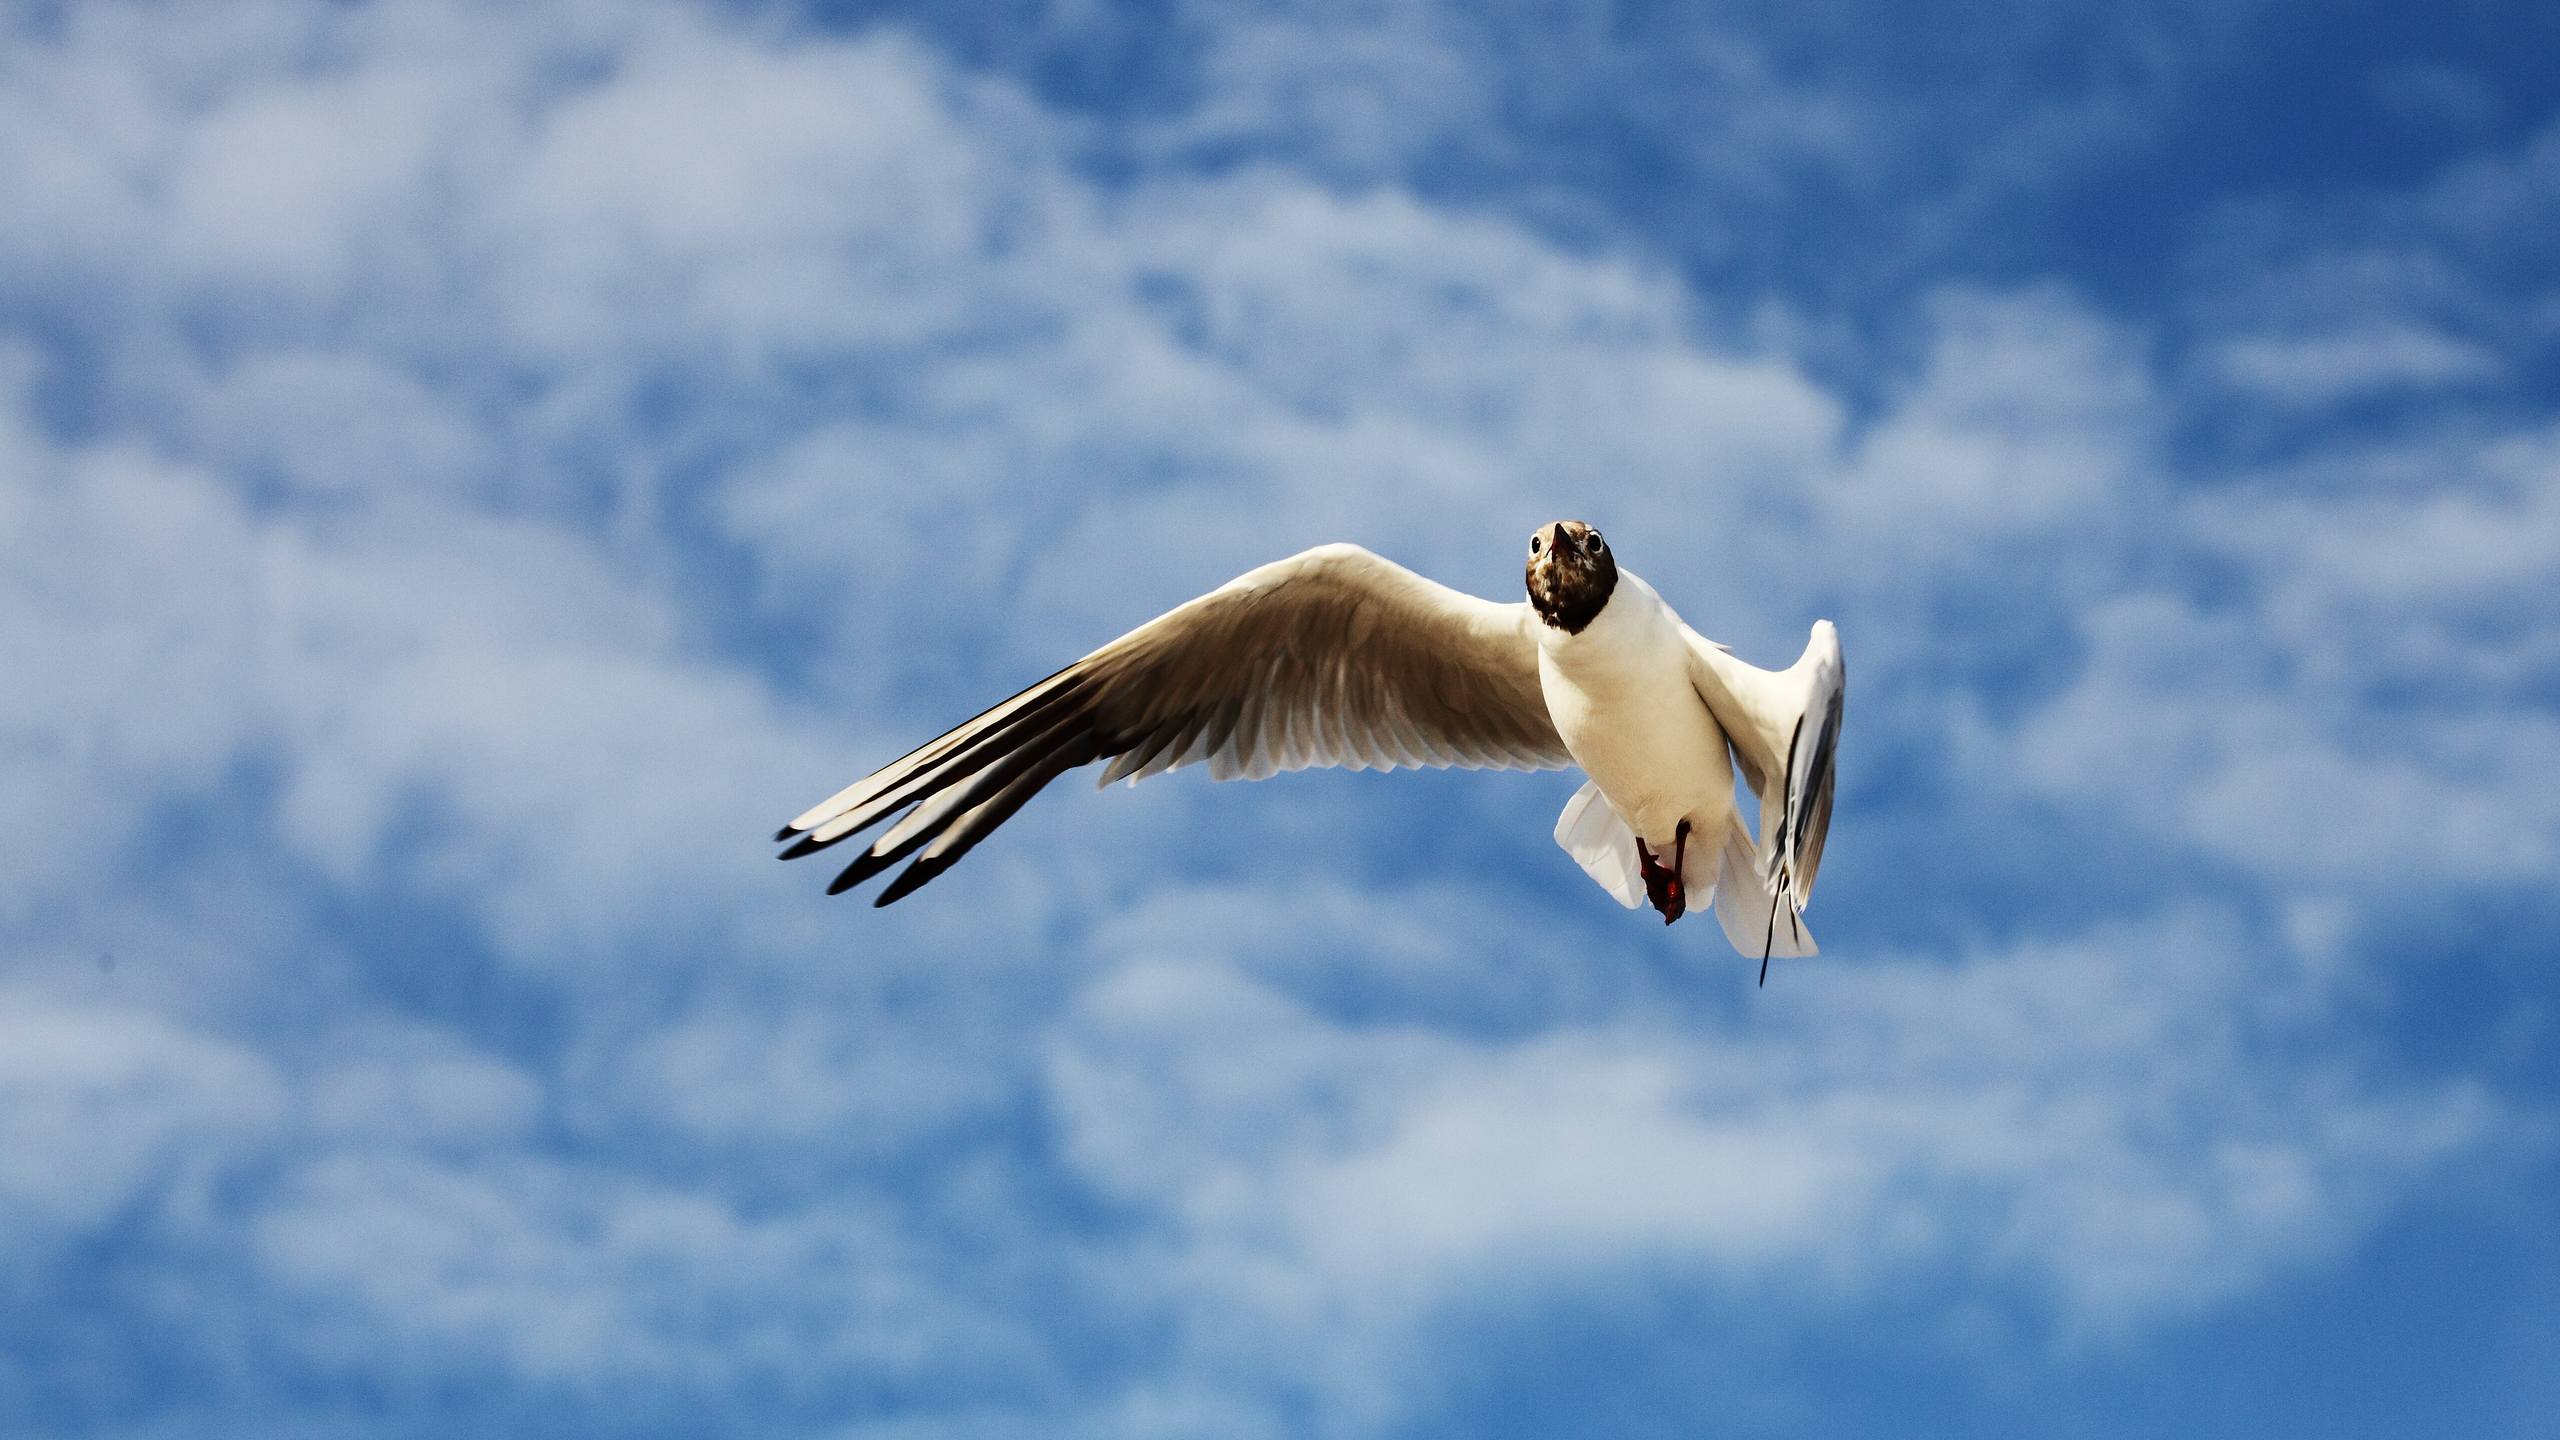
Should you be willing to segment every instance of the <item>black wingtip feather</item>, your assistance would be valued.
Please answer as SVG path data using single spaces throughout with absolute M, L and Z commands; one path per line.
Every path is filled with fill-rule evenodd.
M 885 855 L 866 850 L 842 871 L 827 887 L 828 895 L 838 895 L 885 870 L 901 857 L 900 853 Z
M 919 859 L 905 870 L 871 902 L 875 908 L 885 907 L 921 888 L 948 867 L 949 860 L 929 857 Z
M 805 834 L 780 852 L 776 858 L 786 861 L 802 857 L 828 847 L 836 841 L 820 841 L 812 835 Z
M 789 840 L 796 834 L 800 833 L 796 827 L 791 825 L 785 825 L 773 835 L 773 843 L 782 843 Z

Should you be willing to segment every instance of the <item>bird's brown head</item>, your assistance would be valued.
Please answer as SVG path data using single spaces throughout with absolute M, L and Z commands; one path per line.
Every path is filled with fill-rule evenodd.
M 1578 633 L 1600 614 L 1617 585 L 1618 571 L 1614 555 L 1599 532 L 1583 522 L 1566 520 L 1546 525 L 1530 537 L 1525 581 L 1530 604 L 1544 622 L 1570 634 Z

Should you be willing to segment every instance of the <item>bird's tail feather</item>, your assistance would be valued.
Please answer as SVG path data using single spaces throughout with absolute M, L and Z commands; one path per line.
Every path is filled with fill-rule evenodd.
M 1693 909 L 1712 907 L 1728 941 L 1742 954 L 1755 959 L 1804 957 L 1818 951 L 1796 908 L 1772 892 L 1756 847 L 1738 815 L 1728 818 L 1722 844 L 1710 847 L 1692 839 L 1686 850 L 1683 879 Z M 1592 783 L 1586 783 L 1566 804 L 1555 827 L 1554 838 L 1587 874 L 1624 906 L 1637 909 L 1647 903 L 1636 835 Z
M 1601 794 L 1595 781 L 1584 785 L 1566 804 L 1555 827 L 1554 838 L 1589 876 L 1627 908 L 1638 908 L 1646 901 L 1635 834 Z
M 1721 878 L 1715 889 L 1714 909 L 1726 936 L 1740 953 L 1753 958 L 1796 958 L 1818 954 L 1818 947 L 1794 905 L 1781 895 L 1773 894 L 1753 841 L 1737 815 L 1730 819 L 1720 853 Z

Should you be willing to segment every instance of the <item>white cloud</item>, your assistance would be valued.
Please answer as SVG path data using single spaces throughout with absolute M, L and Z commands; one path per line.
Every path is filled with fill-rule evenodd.
M 235 1045 L 185 1031 L 144 1010 L 63 1003 L 31 989 L 0 991 L 0 1150 L 10 1158 L 0 1170 L 0 1210 L 13 1243 L 0 1253 L 0 1272 L 46 1259 L 52 1245 L 113 1223 L 128 1207 L 147 1208 L 164 1192 L 207 1180 L 234 1149 L 271 1138 L 282 1117 L 286 1089 L 267 1061 Z
M 2350 1056 L 2271 1060 L 2234 1025 L 2237 1006 L 2288 1033 L 2309 1033 L 2326 1012 L 2326 981 L 2227 913 L 2167 914 L 2066 942 L 1972 951 L 1960 966 L 1798 966 L 1736 1020 L 1681 1030 L 1627 1018 L 1496 1041 L 1330 1017 L 1221 966 L 1214 946 L 1127 967 L 1090 988 L 1051 1072 L 1076 1161 L 1099 1186 L 1172 1226 L 1194 1344 L 1369 1353 L 1413 1344 L 1422 1319 L 1475 1296 L 1572 1284 L 1628 1266 L 1685 1275 L 1716 1293 L 1776 1294 L 1819 1313 L 1952 1273 L 1957 1294 L 1987 1301 L 2019 1285 L 2048 1304 L 2062 1332 L 2108 1333 L 2214 1302 L 2344 1245 L 2406 1186 L 2502 1123 L 2496 1103 L 2465 1085 L 2423 1091 L 2370 1082 Z
M 2501 371 L 2497 359 L 2488 349 L 2435 331 L 2387 325 L 2325 335 L 2240 337 L 2222 343 L 2215 356 L 2215 369 L 2227 383 L 2282 404 L 2300 406 L 2331 404 L 2380 393 L 2454 386 L 2496 378 Z
M 893 1386 L 939 1371 L 1039 1363 L 1034 1341 L 1011 1324 L 992 1321 L 925 1283 L 896 1228 L 852 1203 L 757 1220 L 697 1194 L 639 1186 L 617 1175 L 528 1162 L 494 1163 L 465 1172 L 394 1157 L 349 1155 L 319 1159 L 290 1177 L 248 1230 L 259 1265 L 308 1317 L 291 1339 L 317 1362 L 389 1371 L 403 1383 L 498 1368 L 513 1377 L 593 1395 L 621 1386 L 656 1395 L 700 1394 L 742 1385 L 774 1388 L 795 1409 L 855 1376 Z
M 670 1017 L 651 1015 L 635 1035 L 603 1037 L 578 1055 L 574 1069 L 589 1092 L 578 1101 L 599 1130 L 642 1125 L 660 1126 L 687 1146 L 710 1152 L 760 1152 L 783 1163 L 806 1163 L 817 1155 L 877 1157 L 931 1138 L 1003 1103 L 1019 1084 L 1018 1066 L 1004 1059 L 1006 1014 L 936 1017 L 931 1024 L 903 1024 L 899 1008 L 871 986 L 863 993 L 836 994 L 800 1013 L 776 1013 L 770 1005 L 732 999 Z
M 0 636 L 10 657 L 14 683 L 0 691 L 0 770 L 14 801 L 0 820 L 0 859 L 13 875 L 0 919 L 22 919 L 60 887 L 84 883 L 106 853 L 150 816 L 161 785 L 177 778 L 215 787 L 239 743 L 259 725 L 257 698 L 239 678 L 262 658 L 251 640 L 262 598 L 251 532 L 235 503 L 194 476 L 129 447 L 101 447 L 75 456 L 58 453 L 34 436 L 16 397 L 0 398 L 0 445 L 13 459 L 0 535 Z
M 2548 345 L 2559 293 L 2532 238 L 2560 218 L 2560 122 L 2547 121 L 2517 142 L 2476 146 L 2415 183 L 2379 185 L 2311 199 L 2288 194 L 2234 207 L 2219 216 L 2188 268 L 2194 277 L 2184 304 L 2197 374 L 2222 392 L 2220 423 L 2242 428 L 2298 426 L 2323 409 L 2393 402 L 2393 438 L 2408 439 L 2484 414 L 2531 413 L 2516 392 Z M 2384 73 L 2382 84 L 2404 89 L 2411 105 L 2465 108 L 2459 77 L 2417 63 Z
M 1295 1178 L 1289 1221 L 1295 1237 L 1331 1275 L 1379 1279 L 1522 1265 L 1570 1273 L 1627 1254 L 1676 1254 L 1744 1271 L 1797 1257 L 1827 1234 L 1841 1213 L 1865 1208 L 1871 1165 L 1854 1152 L 1831 1149 L 1820 1136 L 1781 1136 L 1751 1118 L 1730 1121 L 1692 1109 L 1687 1078 L 1673 1058 L 1608 1039 L 1584 1043 L 1575 1038 L 1529 1045 L 1489 1066 L 1469 1069 L 1412 1100 L 1383 1144 L 1319 1163 Z
M 1879 422 L 1862 437 L 1845 483 L 1827 492 L 1827 520 L 1838 530 L 1885 538 L 1907 555 L 1931 546 L 1942 556 L 1971 544 L 2045 543 L 2070 530 L 2077 550 L 2102 550 L 2145 496 L 2161 488 L 2150 433 L 2157 424 L 2154 388 L 2135 336 L 2099 317 L 2067 293 L 2046 289 L 2014 294 L 1956 292 L 1934 297 L 1927 359 Z
M 2548 637 L 2513 622 L 2560 560 L 2560 512 L 2548 501 L 2560 451 L 2549 434 L 2501 434 L 2319 457 L 2308 463 L 2355 499 L 2304 498 L 2289 474 L 2218 497 L 2188 501 L 2199 549 L 2253 577 L 2248 602 L 2207 605 L 2176 594 L 2138 590 L 2091 608 L 2082 619 L 2088 653 L 2078 678 L 2004 743 L 2035 783 L 2181 834 L 2201 849 L 2281 884 L 2395 897 L 2418 885 L 2526 883 L 2560 863 L 2550 838 L 2560 817 L 2535 779 L 2560 758 L 2560 728 L 2514 704 L 2560 664 Z M 2401 696 L 2390 724 L 2377 724 L 2366 710 L 2376 690 Z
M 758 787 L 801 744 L 800 774 L 818 773 L 824 756 L 805 735 L 798 742 L 751 681 L 686 656 L 669 602 L 619 574 L 583 540 L 543 524 L 481 518 L 393 490 L 350 514 L 261 513 L 219 475 L 123 448 L 58 449 L 22 439 L 29 465 L 12 491 L 6 624 L 23 685 L 11 689 L 17 806 L 0 836 L 22 879 L 18 904 L 84 880 L 117 842 L 142 833 L 168 796 L 210 797 L 246 757 L 282 748 L 282 829 L 321 868 L 351 883 L 381 876 L 386 838 L 412 805 L 430 803 L 464 829 L 431 831 L 407 873 L 433 892 L 472 891 L 529 955 L 570 953 L 645 929 L 670 906 L 689 910 L 687 877 L 709 856 L 748 862 L 735 837 L 756 835 L 788 798 Z
M 500 246 L 507 327 L 537 353 L 567 358 L 637 344 L 664 351 L 706 347 L 714 357 L 753 367 L 769 352 L 829 355 L 851 346 L 895 347 L 939 340 L 1001 304 L 954 279 L 1017 241 L 1005 231 L 1011 214 L 1036 227 L 1044 219 L 1001 121 L 970 129 L 964 83 L 930 58 L 890 38 L 787 52 L 710 29 L 632 47 L 610 82 L 573 92 L 548 107 L 531 145 L 483 204 Z
M 222 371 L 191 371 L 184 376 L 180 444 L 211 467 L 252 482 L 269 480 L 303 500 L 364 494 L 490 493 L 498 467 L 493 445 L 459 397 L 439 393 L 413 373 L 370 354 L 281 348 L 249 354 Z
M 1287 149 L 1294 154 L 1314 154 L 1342 174 L 1369 177 L 1392 174 L 1441 148 L 1489 133 L 1494 123 L 1499 69 L 1469 33 L 1469 15 L 1428 2 L 1342 8 L 1321 16 L 1284 13 L 1280 7 L 1191 8 L 1186 20 L 1198 35 L 1197 102 L 1145 131 L 1147 148 L 1172 155 Z
M 540 1083 L 511 1063 L 461 1048 L 445 1036 L 366 1028 L 335 1040 L 328 1059 L 303 1080 L 312 1133 L 337 1144 L 469 1151 L 521 1146 L 539 1117 L 543 1098 Z
M 163 240 L 170 254 L 209 279 L 271 287 L 297 296 L 336 297 L 348 290 L 368 249 L 377 250 L 426 219 L 427 181 L 440 134 L 461 121 L 463 94 L 434 74 L 369 69 L 348 77 L 312 76 L 239 94 L 187 126 L 169 166 L 171 228 Z

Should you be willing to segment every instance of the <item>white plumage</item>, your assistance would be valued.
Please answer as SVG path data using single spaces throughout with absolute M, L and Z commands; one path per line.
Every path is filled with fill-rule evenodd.
M 1682 881 L 1694 904 L 1712 904 L 1728 937 L 1742 953 L 1786 957 L 1817 953 L 1801 918 L 1829 819 L 1829 755 L 1836 736 L 1841 670 L 1835 627 L 1820 621 L 1802 660 L 1784 673 L 1745 665 L 1688 627 L 1648 583 L 1622 569 L 1605 607 L 1577 633 L 1543 626 L 1540 636 L 1541 685 L 1561 737 L 1591 782 L 1567 804 L 1555 838 L 1597 882 L 1631 909 L 1645 899 L 1639 842 L 1655 854 L 1680 853 Z M 1762 801 L 1765 847 L 1755 846 L 1732 802 L 1735 760 Z M 1820 744 L 1794 744 L 1809 714 L 1832 727 Z
M 1263 567 L 1157 618 L 804 811 L 779 833 L 785 859 L 814 852 L 899 816 L 829 887 L 832 894 L 915 856 L 874 903 L 890 904 L 937 876 L 1064 770 L 1107 759 L 1103 784 L 1205 762 L 1215 778 L 1256 778 L 1310 766 L 1547 769 L 1578 765 L 1591 777 L 1558 818 L 1556 841 L 1611 895 L 1630 908 L 1650 898 L 1670 921 L 1690 903 L 1711 904 L 1734 947 L 1761 958 L 1814 953 L 1802 921 L 1829 821 L 1844 681 L 1836 629 L 1819 621 L 1803 657 L 1784 672 L 1755 669 L 1695 633 L 1584 524 L 1558 521 L 1531 538 L 1526 603 L 1492 603 L 1441 586 L 1352 545 L 1327 545 Z M 1732 800 L 1736 767 L 1762 802 L 1756 846 Z

